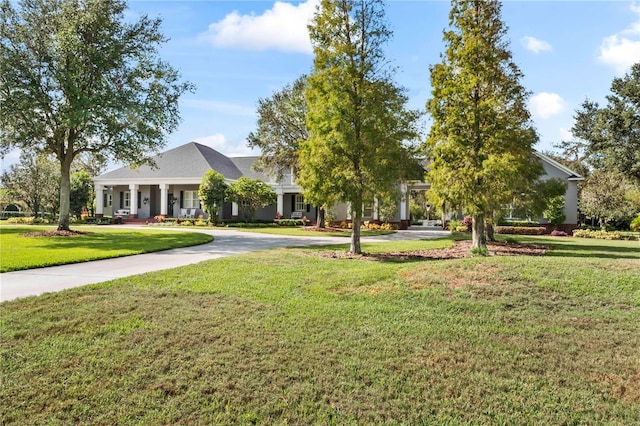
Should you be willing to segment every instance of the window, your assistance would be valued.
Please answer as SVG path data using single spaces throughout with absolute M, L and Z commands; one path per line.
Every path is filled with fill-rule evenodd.
M 305 209 L 304 197 L 300 194 L 296 194 L 295 199 L 294 211 L 304 211 Z
M 103 207 L 111 207 L 112 205 L 112 194 L 110 193 L 104 193 L 103 196 Z
M 183 206 L 181 207 L 186 208 L 199 208 L 199 204 L 198 191 L 184 191 Z
M 131 193 L 128 191 L 126 192 L 124 192 L 124 197 L 123 208 L 130 208 L 131 197 Z
M 363 207 L 363 217 L 372 217 L 373 215 L 373 207 L 374 207 L 373 203 L 365 203 Z

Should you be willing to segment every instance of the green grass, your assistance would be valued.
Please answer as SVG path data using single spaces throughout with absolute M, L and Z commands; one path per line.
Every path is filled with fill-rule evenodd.
M 264 227 L 262 228 L 236 228 L 238 231 L 271 234 L 277 235 L 298 236 L 305 236 L 309 237 L 313 236 L 338 237 L 351 237 L 351 230 L 335 231 L 330 232 L 326 231 L 320 231 L 304 230 L 298 227 Z M 389 230 L 361 230 L 361 236 L 376 236 L 387 235 L 395 233 L 397 231 Z
M 72 230 L 87 231 L 92 233 L 67 237 L 23 237 L 24 233 L 51 230 L 56 227 L 15 225 L 2 225 L 0 229 L 0 272 L 19 270 L 124 256 L 157 251 L 206 243 L 212 240 L 212 236 L 202 233 L 153 230 L 145 230 L 119 229 L 115 227 L 104 227 L 74 226 Z
M 554 251 L 544 257 L 489 257 L 442 261 L 396 262 L 330 258 L 332 248 L 284 249 L 248 254 L 41 296 L 2 303 L 0 365 L 2 379 L 0 412 L 2 424 L 573 424 L 640 424 L 640 251 L 637 242 L 517 237 L 554 246 Z M 451 244 L 448 240 L 367 244 L 366 251 L 431 248 Z

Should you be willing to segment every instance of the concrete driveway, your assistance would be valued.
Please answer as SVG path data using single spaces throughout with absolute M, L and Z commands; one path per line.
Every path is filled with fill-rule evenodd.
M 0 301 L 7 301 L 22 297 L 33 296 L 89 284 L 97 283 L 133 275 L 197 263 L 206 260 L 254 251 L 283 247 L 299 247 L 317 245 L 348 243 L 349 239 L 342 237 L 295 237 L 216 229 L 217 230 L 193 230 L 214 235 L 214 241 L 203 245 L 174 249 L 152 253 L 80 263 L 4 273 L 0 274 Z M 409 231 L 401 231 L 387 236 L 375 237 L 363 237 L 361 241 L 379 241 L 438 238 L 449 234 L 448 232 L 434 229 L 417 228 Z

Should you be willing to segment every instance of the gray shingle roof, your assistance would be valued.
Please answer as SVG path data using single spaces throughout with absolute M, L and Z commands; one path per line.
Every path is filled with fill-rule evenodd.
M 244 175 L 231 159 L 211 148 L 194 142 L 191 142 L 170 150 L 153 157 L 157 167 L 143 166 L 133 169 L 129 167 L 123 167 L 98 176 L 97 179 L 125 179 L 130 178 L 134 179 L 147 178 L 202 178 L 206 171 L 213 169 L 219 172 L 226 178 L 235 180 Z
M 255 156 L 249 156 L 247 157 L 231 157 L 230 159 L 240 171 L 242 175 L 252 179 L 259 179 L 265 182 L 271 181 L 270 177 L 263 171 L 254 171 L 253 166 L 259 157 Z

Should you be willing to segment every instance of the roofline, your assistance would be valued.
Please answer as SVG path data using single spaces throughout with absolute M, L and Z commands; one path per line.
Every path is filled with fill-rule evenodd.
M 585 178 L 567 167 L 548 156 L 537 151 L 533 151 L 537 156 L 544 161 L 545 161 L 558 169 L 569 175 L 568 180 L 577 181 L 581 181 L 585 180 Z

